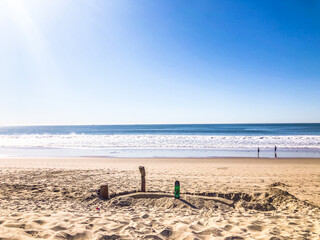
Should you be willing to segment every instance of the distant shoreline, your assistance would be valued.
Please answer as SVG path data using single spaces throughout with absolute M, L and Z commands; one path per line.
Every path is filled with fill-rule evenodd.
M 81 149 L 69 148 L 44 148 L 40 147 L 12 148 L 8 148 L 0 147 L 0 159 L 7 157 L 13 158 L 18 157 L 32 157 L 36 158 L 47 157 L 70 157 L 74 158 L 79 157 L 84 157 L 88 156 L 96 158 L 240 158 L 254 158 L 258 157 L 257 150 L 219 149 L 98 149 L 100 148 L 95 149 L 85 148 Z M 260 148 L 260 152 L 259 154 L 260 158 L 320 158 L 320 149 L 312 149 L 294 150 L 278 148 L 276 155 L 273 149 Z

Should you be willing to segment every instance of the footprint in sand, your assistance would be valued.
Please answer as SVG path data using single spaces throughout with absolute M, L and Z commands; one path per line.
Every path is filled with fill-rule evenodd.
M 3 226 L 6 226 L 4 227 L 14 228 L 18 228 L 25 229 L 26 225 L 27 224 L 13 223 L 9 223 Z
M 57 226 L 52 227 L 51 230 L 56 231 L 63 231 L 68 229 L 60 225 L 55 225 Z
M 149 216 L 148 214 L 144 214 L 141 218 L 145 219 L 150 217 Z
M 42 220 L 38 219 L 40 220 L 35 220 L 32 222 L 39 224 L 39 225 L 43 225 L 47 222 Z
M 172 227 L 167 227 L 159 233 L 161 234 L 161 235 L 167 238 L 169 238 L 173 233 Z
M 39 238 L 40 236 L 39 237 L 39 232 L 34 230 L 28 230 L 24 232 L 26 233 L 32 236 L 32 237 Z
M 248 228 L 249 230 L 254 231 L 259 231 L 259 232 L 263 230 L 263 227 L 259 225 L 253 224 L 254 225 L 249 225 Z
M 109 239 L 113 240 L 117 239 L 121 239 L 121 236 L 116 234 L 111 234 L 113 235 L 100 235 L 94 239 L 99 240 L 105 240 Z
M 274 236 L 269 239 L 271 240 L 281 240 L 281 238 L 275 237 Z
M 84 228 L 87 229 L 91 229 L 95 226 L 93 224 L 89 224 Z
M 223 228 L 227 231 L 229 231 L 234 227 L 231 225 L 227 225 Z
M 218 237 L 222 236 L 221 232 L 223 232 L 219 229 L 214 227 L 210 227 L 212 228 L 209 228 L 199 232 L 193 232 L 193 233 L 201 235 L 209 235 L 213 236 Z
M 65 232 L 59 232 L 59 233 L 55 235 L 54 239 L 71 239 L 69 240 L 74 239 L 81 240 L 88 239 L 88 237 L 87 232 L 77 232 L 72 234 Z M 108 239 L 107 237 L 106 239 Z
M 143 238 L 146 239 L 158 240 L 162 240 L 162 238 L 161 238 L 156 235 L 147 235 Z
M 225 238 L 223 239 L 225 240 L 244 240 L 244 238 L 239 236 L 229 236 Z

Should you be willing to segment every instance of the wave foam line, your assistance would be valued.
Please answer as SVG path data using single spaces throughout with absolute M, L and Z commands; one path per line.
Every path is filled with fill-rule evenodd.
M 57 135 L 35 135 L 0 135 L 0 147 L 49 148 L 89 148 L 122 149 L 246 149 L 250 150 L 258 147 L 263 148 L 272 148 L 276 145 L 278 147 L 288 149 L 320 149 L 320 136 L 307 136 L 303 135 L 287 136 L 221 136 L 167 135 L 87 135 L 83 134 Z

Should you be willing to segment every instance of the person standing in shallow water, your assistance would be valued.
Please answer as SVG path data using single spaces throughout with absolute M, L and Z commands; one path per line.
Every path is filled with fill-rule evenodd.
M 260 152 L 260 148 L 258 146 L 257 153 L 258 157 L 261 157 L 259 156 Z
M 275 158 L 277 158 L 277 146 L 275 146 L 274 150 Z

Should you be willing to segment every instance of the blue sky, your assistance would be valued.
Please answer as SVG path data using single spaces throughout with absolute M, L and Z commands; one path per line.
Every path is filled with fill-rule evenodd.
M 320 1 L 288 0 L 243 1 L 233 0 L 190 1 L 140 0 L 88 1 L 0 0 L 0 125 L 93 124 L 194 123 L 237 123 L 320 122 Z

